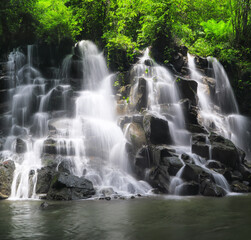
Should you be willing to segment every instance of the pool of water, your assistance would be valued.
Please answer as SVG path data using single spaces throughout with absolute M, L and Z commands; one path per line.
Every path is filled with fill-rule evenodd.
M 0 201 L 0 239 L 81 239 L 137 239 L 141 240 L 150 239 L 180 239 L 184 240 L 191 239 L 195 240 L 208 239 L 213 240 L 250 239 L 251 233 L 251 195 L 241 195 L 222 198 L 207 198 L 203 197 L 181 198 L 157 197 L 107 201 L 95 200 L 76 201 L 66 202 L 49 202 L 49 206 L 45 209 L 40 208 L 41 201 Z

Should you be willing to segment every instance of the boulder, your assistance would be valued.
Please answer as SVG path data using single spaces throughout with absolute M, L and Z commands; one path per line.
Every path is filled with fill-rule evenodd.
M 239 151 L 236 147 L 230 140 L 226 139 L 223 137 L 215 134 L 211 134 L 209 137 L 210 142 L 212 146 L 211 149 L 212 155 L 212 159 L 216 160 L 222 163 L 227 167 L 234 168 L 232 169 L 236 169 L 239 167 L 242 160 L 241 159 L 241 155 Z
M 184 196 L 188 196 L 197 195 L 199 192 L 199 184 L 195 182 L 186 182 L 184 183 L 183 183 L 176 187 L 175 191 L 177 195 Z
M 207 162 L 205 166 L 208 168 L 213 169 L 219 169 L 223 168 L 223 165 L 219 162 L 214 160 L 210 160 L 208 161 Z
M 127 128 L 126 136 L 127 140 L 131 143 L 134 149 L 135 154 L 139 148 L 140 149 L 142 146 L 146 144 L 146 138 L 144 130 L 141 126 L 140 124 L 136 123 L 129 123 L 129 126 L 125 126 L 126 130 Z
M 156 144 L 172 144 L 171 137 L 169 130 L 168 121 L 163 118 L 161 118 L 151 113 L 147 113 L 144 115 L 143 124 L 143 125 L 146 137 L 149 143 Z
M 51 154 L 55 154 L 53 155 L 57 154 L 57 143 L 55 139 L 51 138 L 47 138 L 44 142 L 43 147 L 43 153 Z
M 182 172 L 180 177 L 186 181 L 194 181 L 200 183 L 203 179 L 207 178 L 213 180 L 213 178 L 212 174 L 207 171 L 203 168 L 197 165 L 191 164 L 187 163 L 189 164 L 186 164 Z
M 177 157 L 177 154 L 175 154 L 175 149 L 172 148 L 166 145 L 150 145 L 149 148 L 150 157 L 152 164 L 156 166 L 160 164 L 161 159 L 165 158 L 166 157 Z
M 130 102 L 132 108 L 138 110 L 136 111 L 140 111 L 142 109 L 147 108 L 148 102 L 147 87 L 147 83 L 146 79 L 142 78 L 139 78 L 138 81 L 138 85 L 136 91 L 137 91 L 135 95 L 133 97 L 133 102 Z M 131 87 L 131 95 L 132 93 L 133 87 L 132 89 Z M 132 96 L 131 97 L 132 99 Z
M 175 81 L 175 83 L 177 86 L 179 90 L 180 95 L 180 99 L 183 99 L 188 98 L 191 102 L 192 105 L 196 106 L 197 104 L 197 89 L 198 83 L 195 81 L 186 79 L 181 77 L 177 77 Z
M 165 166 L 159 166 L 151 168 L 149 172 L 147 181 L 149 182 L 152 187 L 158 189 L 160 193 L 169 193 L 170 178 L 168 172 L 168 168 Z
M 222 197 L 226 195 L 226 191 L 222 188 L 213 182 L 208 179 L 205 179 L 200 185 L 200 193 L 205 196 L 214 197 Z
M 250 188 L 245 184 L 243 182 L 237 181 L 233 181 L 231 185 L 231 189 L 233 192 L 244 193 L 250 192 Z
M 192 152 L 204 158 L 209 159 L 209 153 L 210 149 L 208 144 L 207 143 L 207 136 L 202 134 L 197 134 L 192 136 Z
M 37 171 L 37 176 L 36 193 L 39 194 L 44 194 L 48 193 L 50 186 L 51 181 L 56 172 L 56 165 L 52 166 L 49 166 L 43 167 Z
M 59 173 L 55 175 L 54 175 L 51 183 L 49 191 L 47 195 L 47 199 L 52 200 L 73 200 L 90 198 L 91 196 L 95 194 L 95 191 L 91 182 L 83 177 L 79 177 L 65 173 Z
M 13 175 L 15 170 L 15 165 L 13 161 L 9 160 L 8 160 L 1 163 L 0 164 L 0 199 L 5 199 L 9 197 L 11 193 L 11 187 L 13 179 Z
M 182 162 L 179 158 L 179 157 L 174 156 L 172 157 L 163 157 L 160 161 L 160 165 L 163 165 L 168 167 L 168 172 L 170 175 L 171 176 L 176 176 L 177 172 L 183 167 L 183 163 Z

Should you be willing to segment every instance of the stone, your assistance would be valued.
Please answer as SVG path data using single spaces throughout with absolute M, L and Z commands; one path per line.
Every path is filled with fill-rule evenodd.
M 170 146 L 164 145 L 150 145 L 149 147 L 149 151 L 151 162 L 153 166 L 156 166 L 160 164 L 161 160 L 162 159 L 166 157 L 173 157 L 173 156 L 177 157 L 177 154 L 175 153 L 175 149 L 171 148 Z
M 43 167 L 37 171 L 37 176 L 36 193 L 39 194 L 44 194 L 48 193 L 50 186 L 51 181 L 53 177 L 56 173 L 56 165 L 52 166 L 49 166 Z
M 57 143 L 55 139 L 51 138 L 47 138 L 44 142 L 43 147 L 43 153 L 51 154 L 55 154 L 53 155 L 57 154 Z
M 108 188 L 102 188 L 100 191 L 101 194 L 106 197 L 109 197 L 115 194 L 116 194 L 114 190 L 112 189 L 114 188 L 110 188 L 106 187 Z
M 181 77 L 177 77 L 175 81 L 175 83 L 179 90 L 180 94 L 180 99 L 184 99 L 186 98 L 190 100 L 192 105 L 196 106 L 197 104 L 197 88 L 198 84 L 196 81 L 187 79 Z
M 183 196 L 189 196 L 198 195 L 199 191 L 199 184 L 195 182 L 187 182 L 183 183 L 181 185 L 177 186 L 175 191 L 178 195 Z
M 150 169 L 148 179 L 147 179 L 151 186 L 154 188 L 159 189 L 157 190 L 161 193 L 169 193 L 169 189 L 170 179 L 168 172 L 167 167 L 163 166 L 158 166 Z
M 13 161 L 9 160 L 8 160 L 1 163 L 0 164 L 0 190 L 1 198 L 4 199 L 8 198 L 10 196 L 11 192 L 11 184 L 12 186 L 13 177 L 15 169 L 15 165 Z
M 206 140 L 207 136 L 202 134 L 195 134 L 197 135 L 192 135 L 192 152 L 206 159 L 209 159 L 209 150 L 210 152 L 209 146 L 206 142 Z
M 145 116 L 144 114 L 143 125 L 146 137 L 149 143 L 156 144 L 170 144 L 172 143 L 171 136 L 169 130 L 168 121 L 163 118 L 158 117 L 151 113 L 146 113 Z
M 213 178 L 213 176 L 203 168 L 197 165 L 187 163 L 184 168 L 181 174 L 181 178 L 185 180 L 186 181 L 194 181 L 199 183 L 200 182 L 204 179 L 207 178 L 212 180 Z
M 239 181 L 233 181 L 231 185 L 231 189 L 233 192 L 244 193 L 250 192 L 250 188 L 245 184 Z
M 89 198 L 95 194 L 95 190 L 94 190 L 92 182 L 91 182 L 83 177 L 79 177 L 66 173 L 58 173 L 53 176 L 53 178 L 51 182 L 49 191 L 47 195 L 47 199 L 50 200 L 73 200 L 84 199 Z
M 209 137 L 210 142 L 212 147 L 211 148 L 212 155 L 212 159 L 216 160 L 222 163 L 227 167 L 229 167 L 235 169 L 239 167 L 241 162 L 241 159 L 240 154 L 238 150 L 234 144 L 229 140 L 224 138 L 224 137 L 214 134 L 211 134 Z
M 226 195 L 226 191 L 224 189 L 217 185 L 213 182 L 208 179 L 205 179 L 200 185 L 200 193 L 205 196 L 214 197 L 222 197 Z
M 160 160 L 160 165 L 168 166 L 168 172 L 170 175 L 171 176 L 176 176 L 177 172 L 183 167 L 183 164 L 181 160 L 177 157 L 173 156 L 174 157 L 165 157 Z
M 27 147 L 26 143 L 23 139 L 17 138 L 16 141 L 16 153 L 17 153 L 21 154 L 26 152 L 27 151 Z
M 130 105 L 131 109 L 139 111 L 141 111 L 141 109 L 143 109 L 147 108 L 148 101 L 147 90 L 147 83 L 146 79 L 142 78 L 139 78 L 138 81 L 138 86 L 136 90 L 137 91 L 135 95 L 132 98 L 132 96 L 134 89 L 133 90 L 134 85 L 131 89 L 130 95 L 130 99 L 133 99 L 133 102 L 130 102 Z
M 147 143 L 145 134 L 144 130 L 140 124 L 136 123 L 129 123 L 129 124 L 128 128 L 126 125 L 125 128 L 127 129 L 126 136 L 127 140 L 131 143 L 134 149 L 135 154 L 139 148 L 140 148 Z
M 208 168 L 213 169 L 219 169 L 223 168 L 223 165 L 219 162 L 214 160 L 210 160 L 208 161 L 207 162 L 205 166 Z

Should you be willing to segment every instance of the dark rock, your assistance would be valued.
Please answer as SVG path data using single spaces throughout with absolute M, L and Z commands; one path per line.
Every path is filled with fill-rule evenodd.
M 182 168 L 183 164 L 179 158 L 177 157 L 165 157 L 160 160 L 160 165 L 168 166 L 168 173 L 172 176 L 176 176 L 177 172 Z
M 80 178 L 76 176 L 68 174 L 69 173 L 59 173 L 55 175 L 54 175 L 52 180 L 51 183 L 49 191 L 47 195 L 47 199 L 52 200 L 72 200 L 83 199 L 88 198 L 95 194 L 95 191 L 91 182 L 83 177 Z
M 145 115 L 143 121 L 144 130 L 148 141 L 153 144 L 169 144 L 172 142 L 169 130 L 168 121 L 167 121 L 152 114 L 148 113 L 146 114 Z
M 111 197 L 105 197 L 105 200 L 110 201 L 111 199 Z
M 207 162 L 205 166 L 208 168 L 213 169 L 219 169 L 223 168 L 222 164 L 219 162 L 214 160 L 210 160 L 208 161 Z
M 11 187 L 13 179 L 14 169 L 15 171 L 15 165 L 13 161 L 9 160 L 0 163 L 0 191 L 1 199 L 5 199 L 9 197 L 11 193 Z
M 43 148 L 43 152 L 49 154 L 57 154 L 57 144 L 56 140 L 55 140 L 51 138 L 47 138 L 44 142 Z
M 239 170 L 243 177 L 243 180 L 248 181 L 251 185 L 251 169 L 247 168 L 245 165 L 241 165 L 239 168 Z
M 139 78 L 138 83 L 137 95 L 136 95 L 134 99 L 134 103 L 132 103 L 130 102 L 132 108 L 138 110 L 136 111 L 140 111 L 142 109 L 147 108 L 148 101 L 147 88 L 147 81 L 143 78 Z
M 203 168 L 197 165 L 191 164 L 186 164 L 181 174 L 181 178 L 187 181 L 191 181 L 200 182 L 204 179 L 207 178 L 212 180 L 213 178 L 213 176 Z
M 50 186 L 51 181 L 56 172 L 55 168 L 56 166 L 56 165 L 52 166 L 49 166 L 43 167 L 37 171 L 37 176 L 36 193 L 39 194 L 44 194 L 48 193 Z
M 240 165 L 241 159 L 239 151 L 236 147 L 230 140 L 226 139 L 223 137 L 215 134 L 211 134 L 209 137 L 210 142 L 212 146 L 211 150 L 212 152 L 212 159 L 216 160 L 222 163 L 227 167 L 229 167 L 235 169 L 239 167 Z
M 48 208 L 49 204 L 47 202 L 43 202 L 42 204 L 41 202 L 40 209 L 43 210 L 45 209 Z
M 151 67 L 154 65 L 153 61 L 150 59 L 146 59 L 144 62 L 145 65 Z
M 175 149 L 172 148 L 168 146 L 164 145 L 150 145 L 149 150 L 151 162 L 153 166 L 156 166 L 160 164 L 161 159 L 165 158 L 166 157 L 177 157 L 177 154 L 175 153 Z
M 149 183 L 150 183 L 153 188 L 157 188 L 161 193 L 168 193 L 169 191 L 170 178 L 168 172 L 168 168 L 164 166 L 156 166 L 158 167 L 154 167 L 151 169 L 150 170 L 148 178 L 150 179 L 147 179 Z
M 131 196 L 131 199 L 135 199 L 135 196 Z
M 150 157 L 149 150 L 147 146 L 143 146 L 137 153 L 135 157 L 135 158 L 134 164 L 135 170 L 138 176 L 144 177 L 144 173 L 145 169 L 150 168 L 152 165 L 151 159 Z
M 201 134 L 197 134 L 192 136 L 192 152 L 204 158 L 209 159 L 209 146 L 206 142 L 206 135 Z
M 199 192 L 199 184 L 195 182 L 187 182 L 185 183 L 184 183 L 180 185 L 176 188 L 176 193 L 181 196 L 188 196 L 197 195 Z
M 173 63 L 174 68 L 179 72 L 180 72 L 182 67 L 183 67 L 185 62 L 184 59 L 183 55 L 181 53 L 177 53 L 175 54 L 174 54 L 172 63 Z
M 185 79 L 186 78 L 177 77 L 175 83 L 177 86 L 179 90 L 180 94 L 180 99 L 183 99 L 187 98 L 191 101 L 192 105 L 197 105 L 197 87 L 198 85 L 196 81 Z
M 140 124 L 141 127 L 143 127 L 143 120 L 144 116 L 140 114 L 136 114 L 132 116 L 132 122 L 135 123 Z
M 250 191 L 250 188 L 243 183 L 239 181 L 235 181 L 233 182 L 232 182 L 231 186 L 231 190 L 234 192 L 242 193 L 246 193 Z
M 201 134 L 199 133 L 205 134 L 207 133 L 206 129 L 202 126 L 198 124 L 187 124 L 186 127 L 187 130 L 192 133 L 196 133 Z
M 224 189 L 217 185 L 213 182 L 208 179 L 205 179 L 200 185 L 200 193 L 205 196 L 216 197 L 222 197 L 226 195 L 226 191 Z

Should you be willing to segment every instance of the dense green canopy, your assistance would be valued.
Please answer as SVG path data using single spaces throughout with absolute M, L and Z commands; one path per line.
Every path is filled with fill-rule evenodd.
M 124 57 L 128 62 L 132 61 L 138 49 L 151 45 L 161 48 L 161 61 L 168 61 L 171 53 L 171 46 L 175 44 L 188 46 L 190 52 L 203 56 L 213 55 L 226 62 L 237 62 L 240 58 L 244 67 L 249 66 L 251 33 L 250 4 L 249 0 L 205 0 L 0 0 L 0 48 L 2 52 L 22 44 L 37 42 L 57 43 L 66 37 L 73 40 L 90 39 L 106 48 L 108 60 L 115 56 L 115 52 L 122 51 L 126 53 Z

